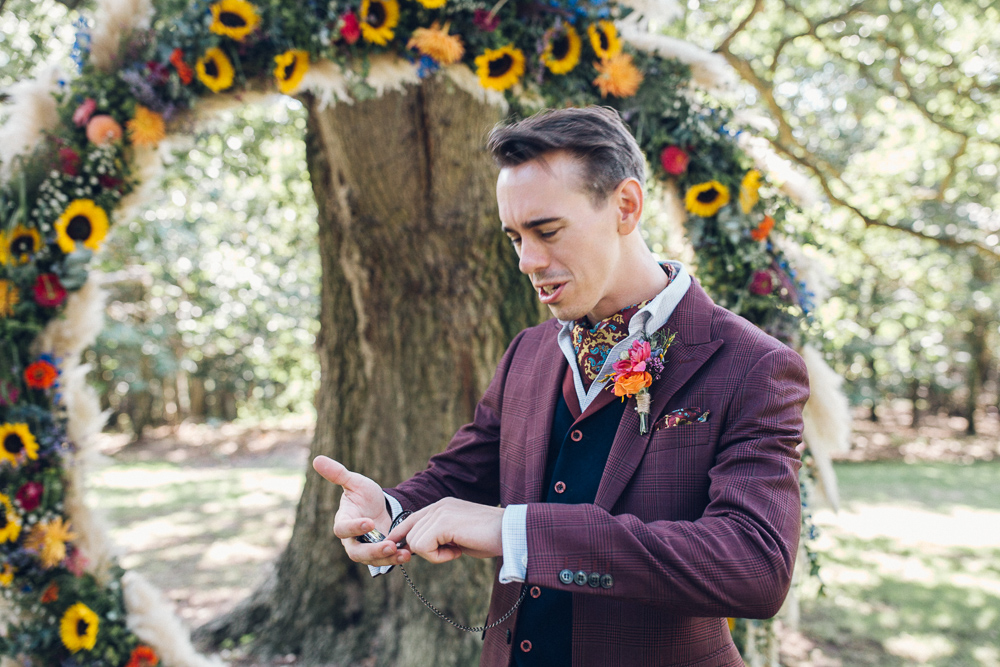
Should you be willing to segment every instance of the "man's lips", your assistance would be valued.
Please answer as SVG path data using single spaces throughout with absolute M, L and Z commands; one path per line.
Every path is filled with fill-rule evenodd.
M 554 302 L 560 297 L 566 283 L 551 283 L 544 285 L 536 285 L 536 291 L 542 303 L 547 304 Z

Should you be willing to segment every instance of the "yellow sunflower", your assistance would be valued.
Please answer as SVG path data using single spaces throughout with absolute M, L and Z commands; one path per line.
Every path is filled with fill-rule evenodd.
M 446 4 L 447 0 L 418 0 L 423 7 L 427 9 L 434 9 L 442 7 Z
M 516 84 L 525 71 L 525 58 L 523 52 L 511 44 L 509 44 L 499 49 L 486 49 L 482 55 L 476 57 L 475 62 L 480 83 L 485 88 L 501 91 L 505 90 Z
M 751 169 L 745 175 L 741 183 L 739 197 L 739 201 L 742 211 L 747 215 L 759 201 L 759 193 L 761 174 L 757 169 Z
M 4 565 L 2 569 L 0 569 L 0 586 L 5 587 L 10 587 L 13 582 L 14 573 L 16 571 L 9 563 Z
M 254 5 L 244 0 L 221 0 L 211 5 L 211 12 L 214 20 L 210 26 L 210 31 L 216 34 L 227 36 L 237 41 L 241 41 L 252 32 L 259 22 L 259 18 Z
M 20 534 L 21 528 L 20 519 L 7 495 L 0 493 L 0 543 L 7 542 L 16 542 Z
M 79 199 L 71 202 L 54 224 L 57 236 L 57 241 L 62 251 L 67 254 L 73 252 L 76 248 L 78 243 L 91 250 L 96 252 L 107 234 L 109 226 L 108 217 L 104 210 L 89 199 Z
M 685 208 L 693 214 L 703 217 L 709 217 L 716 214 L 719 210 L 729 202 L 730 197 L 728 187 L 718 182 L 714 180 L 690 187 L 685 196 Z
M 19 291 L 15 285 L 10 281 L 6 280 L 0 280 L 0 317 L 9 317 L 13 315 L 13 308 L 19 301 Z
M 60 637 L 64 645 L 71 653 L 75 653 L 82 649 L 90 650 L 94 648 L 99 628 L 99 617 L 83 603 L 78 602 L 67 609 L 62 618 L 60 625 Z
M 0 462 L 8 461 L 14 466 L 18 466 L 24 457 L 33 460 L 37 459 L 38 444 L 26 423 L 3 423 L 0 427 Z
M 600 90 L 603 98 L 609 94 L 621 98 L 631 97 L 636 94 L 644 77 L 641 71 L 633 64 L 631 54 L 619 54 L 594 65 L 599 74 L 593 82 Z
M 215 46 L 206 50 L 205 54 L 196 61 L 196 70 L 198 78 L 206 87 L 216 93 L 228 89 L 233 84 L 234 76 L 234 68 L 228 56 L 220 49 Z
M 62 517 L 58 517 L 50 522 L 37 524 L 33 527 L 24 544 L 25 549 L 37 553 L 44 567 L 51 568 L 59 564 L 66 556 L 66 542 L 76 539 L 77 535 L 70 530 L 69 522 L 64 523 Z
M 41 249 L 41 236 L 36 229 L 28 228 L 22 225 L 17 225 L 8 235 L 0 230 L 0 264 L 6 265 L 27 263 Z
M 546 33 L 545 38 L 546 46 L 541 56 L 541 60 L 552 73 L 558 75 L 563 75 L 574 69 L 579 62 L 582 42 L 578 33 L 572 25 L 566 24 L 557 28 L 550 28 Z
M 363 38 L 368 42 L 379 45 L 386 45 L 394 36 L 394 30 L 399 20 L 399 5 L 397 0 L 362 0 L 360 11 L 360 26 Z
M 154 146 L 164 139 L 166 135 L 164 119 L 160 114 L 141 105 L 137 105 L 134 118 L 126 123 L 132 143 L 139 146 Z
M 421 54 L 428 56 L 443 65 L 449 65 L 458 62 L 464 53 L 464 47 L 459 36 L 449 34 L 450 23 L 446 23 L 444 27 L 440 27 L 439 22 L 435 21 L 430 28 L 419 28 L 414 31 L 411 38 L 407 44 L 407 49 L 414 48 Z
M 622 47 L 614 22 L 603 20 L 595 24 L 588 25 L 588 33 L 593 50 L 600 60 L 605 60 L 613 57 L 619 54 Z
M 276 65 L 274 72 L 279 90 L 285 94 L 291 94 L 298 88 L 309 69 L 309 55 L 307 51 L 293 49 L 274 57 Z

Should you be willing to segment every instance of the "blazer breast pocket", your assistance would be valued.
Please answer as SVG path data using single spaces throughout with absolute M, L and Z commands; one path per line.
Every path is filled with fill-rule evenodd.
M 653 431 L 647 451 L 650 452 L 663 450 L 702 446 L 709 444 L 711 433 L 711 423 L 691 423 L 680 426 Z

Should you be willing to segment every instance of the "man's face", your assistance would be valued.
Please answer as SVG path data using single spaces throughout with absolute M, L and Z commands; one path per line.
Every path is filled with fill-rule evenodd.
M 611 305 L 615 274 L 621 251 L 621 237 L 618 232 L 619 213 L 613 196 L 595 208 L 592 197 L 581 188 L 581 168 L 570 155 L 559 151 L 515 167 L 502 169 L 496 186 L 500 220 L 518 255 L 520 271 L 529 276 L 541 301 L 546 304 L 558 319 L 575 320 L 589 315 L 594 322 L 612 314 L 617 308 L 604 313 Z

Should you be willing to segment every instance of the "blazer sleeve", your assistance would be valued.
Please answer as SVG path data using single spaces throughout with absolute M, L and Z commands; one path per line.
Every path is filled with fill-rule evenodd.
M 500 416 L 504 387 L 512 359 L 527 330 L 517 335 L 506 350 L 484 395 L 476 407 L 473 421 L 461 427 L 452 438 L 446 450 L 430 458 L 427 468 L 396 487 L 384 490 L 399 501 L 404 509 L 415 511 L 446 497 L 453 497 L 481 504 L 496 506 L 500 501 L 500 462 L 499 458 Z
M 687 616 L 714 617 L 770 618 L 778 611 L 788 591 L 800 532 L 799 458 L 795 448 L 802 440 L 802 410 L 808 395 L 808 378 L 803 359 L 788 347 L 769 351 L 753 366 L 730 405 L 720 437 L 715 462 L 710 470 L 709 502 L 701 518 L 694 521 L 659 521 L 644 523 L 631 514 L 614 515 L 595 505 L 529 504 L 527 514 L 528 556 L 527 583 L 585 594 L 627 599 L 663 608 L 670 613 Z M 610 589 L 560 583 L 559 572 L 564 569 L 613 575 Z

